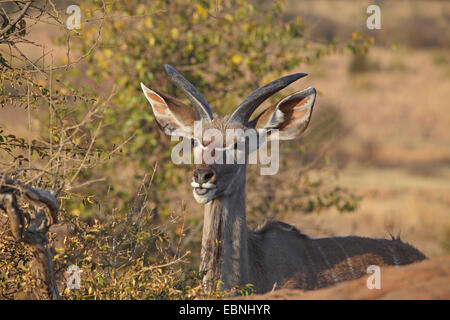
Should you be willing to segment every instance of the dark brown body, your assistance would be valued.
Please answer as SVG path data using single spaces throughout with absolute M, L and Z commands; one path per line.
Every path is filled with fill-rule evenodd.
M 250 272 L 250 282 L 254 284 L 255 292 L 262 293 L 278 288 L 285 287 L 309 290 L 321 288 L 336 284 L 340 282 L 359 278 L 368 275 L 367 270 L 368 266 L 375 265 L 382 267 L 388 265 L 400 266 L 427 259 L 424 255 L 412 246 L 397 239 L 380 239 L 359 237 L 355 236 L 322 238 L 315 239 L 301 233 L 297 228 L 281 222 L 272 221 L 256 232 L 250 232 L 248 240 Z

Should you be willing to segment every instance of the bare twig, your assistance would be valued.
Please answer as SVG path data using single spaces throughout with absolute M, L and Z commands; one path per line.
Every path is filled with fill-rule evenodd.
M 147 267 L 140 269 L 142 270 L 137 271 L 135 275 L 137 275 L 144 272 L 155 270 L 155 269 L 167 267 L 178 263 L 184 262 L 183 260 L 186 256 L 190 254 L 190 251 L 188 251 L 180 257 L 167 263 L 159 265 L 154 265 Z
M 19 13 L 19 15 L 11 22 L 4 28 L 1 30 L 0 31 L 0 36 L 2 36 L 8 32 L 12 28 L 24 17 L 27 11 L 31 5 L 32 4 L 32 0 L 29 1 L 29 2 L 25 4 L 25 5 Z

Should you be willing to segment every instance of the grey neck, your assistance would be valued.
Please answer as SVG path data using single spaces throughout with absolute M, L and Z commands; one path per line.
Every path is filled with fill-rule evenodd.
M 246 221 L 245 200 L 245 174 L 239 178 L 244 180 L 236 183 L 234 190 L 230 195 L 217 198 L 205 205 L 200 271 L 206 274 L 203 279 L 203 289 L 208 292 L 218 289 L 222 289 L 227 290 L 231 289 L 236 285 L 246 285 L 249 281 L 248 240 L 248 233 Z M 222 286 L 218 288 L 215 286 L 220 278 L 222 282 Z

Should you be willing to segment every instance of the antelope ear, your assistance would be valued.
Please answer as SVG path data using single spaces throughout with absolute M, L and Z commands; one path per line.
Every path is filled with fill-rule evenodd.
M 265 130 L 275 129 L 279 130 L 278 140 L 290 140 L 299 137 L 304 132 L 308 125 L 311 118 L 314 103 L 316 96 L 316 90 L 310 87 L 306 89 L 292 94 L 273 105 L 260 114 L 254 121 L 255 129 L 267 129 Z M 268 140 L 274 139 L 272 135 L 268 134 Z
M 161 130 L 168 135 L 181 136 L 191 138 L 193 135 L 194 122 L 197 118 L 195 111 L 191 108 L 180 101 L 168 95 L 162 94 L 148 88 L 143 84 L 141 82 L 141 86 L 145 96 L 150 103 L 157 123 Z

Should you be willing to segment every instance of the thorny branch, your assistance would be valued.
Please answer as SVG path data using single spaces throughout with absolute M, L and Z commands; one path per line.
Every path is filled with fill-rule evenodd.
M 49 191 L 34 188 L 19 181 L 11 178 L 5 174 L 0 174 L 0 210 L 3 210 L 8 215 L 11 231 L 13 236 L 16 241 L 25 243 L 29 246 L 33 254 L 34 259 L 33 266 L 35 268 L 39 286 L 37 294 L 40 298 L 59 300 L 60 297 L 57 285 L 53 263 L 53 256 L 49 246 L 48 231 L 50 227 L 57 222 L 57 216 L 59 208 L 56 198 Z
M 2 36 L 5 34 L 15 26 L 25 15 L 32 3 L 32 1 L 27 2 L 25 5 L 21 10 L 16 18 L 0 31 L 0 36 Z

